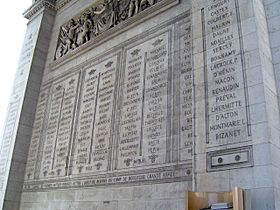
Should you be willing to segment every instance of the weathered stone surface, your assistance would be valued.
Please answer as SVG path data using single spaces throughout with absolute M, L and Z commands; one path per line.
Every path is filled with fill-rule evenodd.
M 278 47 L 277 37 L 280 27 L 277 21 L 279 4 L 275 1 L 245 0 L 139 0 L 79 1 L 63 0 L 57 1 L 44 0 L 35 2 L 24 14 L 30 21 L 30 27 L 36 23 L 46 31 L 47 40 L 41 33 L 36 39 L 28 33 L 25 42 L 17 78 L 15 82 L 15 93 L 12 98 L 4 134 L 4 143 L 1 148 L 0 165 L 0 199 L 4 201 L 4 209 L 70 209 L 123 210 L 127 209 L 156 210 L 185 210 L 185 192 L 189 190 L 200 191 L 229 191 L 235 186 L 251 189 L 252 205 L 253 210 L 279 209 L 279 165 L 277 161 L 279 150 L 279 88 Z M 20 87 L 26 83 L 26 90 Z M 15 180 L 18 186 L 12 185 Z M 20 75 L 26 75 L 22 80 Z

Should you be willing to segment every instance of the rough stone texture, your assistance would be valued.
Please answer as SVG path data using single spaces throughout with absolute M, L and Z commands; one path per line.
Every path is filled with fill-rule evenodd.
M 20 77 L 15 81 L 15 90 L 22 90 L 19 104 L 12 102 L 18 98 L 12 98 L 4 139 L 9 139 L 1 149 L 0 167 L 5 168 L 0 176 L 0 199 L 4 201 L 4 209 L 39 210 L 43 209 L 116 210 L 136 209 L 143 210 L 185 210 L 185 192 L 189 190 L 198 191 L 228 191 L 237 186 L 251 190 L 252 210 L 280 210 L 279 117 L 280 68 L 279 57 L 280 42 L 279 11 L 279 0 L 204 0 L 158 1 L 152 6 L 116 25 L 62 56 L 56 56 L 61 43 L 66 43 L 61 36 L 62 30 L 72 18 L 83 17 L 83 11 L 93 4 L 102 7 L 101 2 L 88 0 L 78 1 L 60 0 L 54 6 L 52 0 L 35 1 L 25 15 L 30 18 L 25 46 L 29 43 L 29 31 L 37 30 L 36 44 L 32 50 L 30 65 L 26 67 L 26 76 L 22 80 L 26 87 L 22 89 L 17 84 L 21 82 Z M 19 74 L 24 65 L 19 63 Z M 23 61 L 26 56 L 23 49 Z M 1 165 L 6 161 L 9 165 Z

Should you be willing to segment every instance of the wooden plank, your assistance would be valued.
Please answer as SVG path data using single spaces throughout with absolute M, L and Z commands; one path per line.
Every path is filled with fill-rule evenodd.
M 186 210 L 198 210 L 202 208 L 205 208 L 209 206 L 214 203 L 223 202 L 233 202 L 233 193 L 231 192 L 192 192 L 188 191 L 187 194 Z
M 241 188 L 237 187 L 235 187 L 233 191 L 233 202 L 234 210 L 244 210 L 243 201 L 243 190 Z

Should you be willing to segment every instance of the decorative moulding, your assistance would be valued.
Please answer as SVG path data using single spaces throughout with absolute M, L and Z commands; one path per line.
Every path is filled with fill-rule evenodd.
M 23 13 L 23 16 L 29 20 L 33 17 L 40 11 L 44 8 L 48 8 L 54 10 L 55 10 L 55 0 L 39 0 L 37 1 Z
M 59 10 L 72 1 L 74 0 L 60 0 L 62 1 L 57 1 L 56 6 L 56 10 Z
M 237 168 L 251 167 L 254 165 L 253 156 L 253 148 L 250 144 L 250 146 L 247 146 L 236 148 L 219 150 L 210 152 L 207 152 L 206 156 L 207 158 L 207 170 L 208 172 L 217 171 L 227 170 Z

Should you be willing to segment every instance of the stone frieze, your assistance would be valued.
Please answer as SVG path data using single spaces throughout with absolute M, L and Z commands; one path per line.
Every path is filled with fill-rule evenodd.
M 59 36 L 58 43 L 55 55 L 55 60 L 60 58 L 84 44 L 111 28 L 132 17 L 152 6 L 158 3 L 163 0 L 104 0 L 103 2 L 89 8 L 80 14 L 79 16 L 72 19 L 67 23 L 62 26 L 60 32 Z

